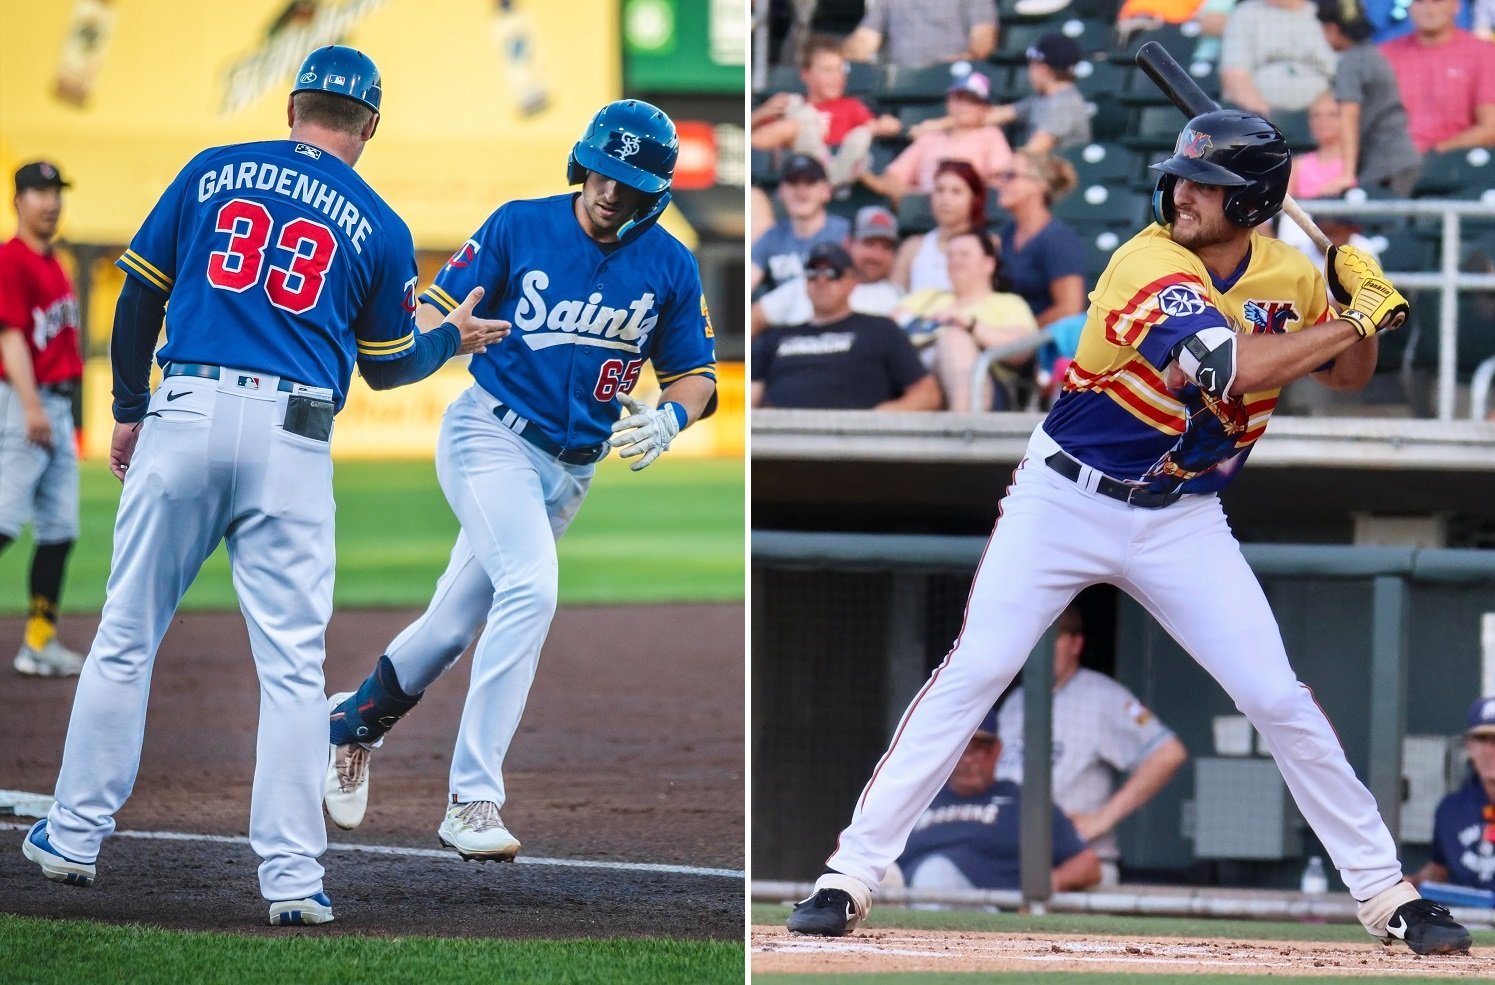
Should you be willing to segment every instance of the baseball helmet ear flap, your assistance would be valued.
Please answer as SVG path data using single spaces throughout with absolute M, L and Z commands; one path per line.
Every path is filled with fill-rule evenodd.
M 327 45 L 312 51 L 306 58 L 298 71 L 292 92 L 321 91 L 333 93 L 351 98 L 376 113 L 380 111 L 382 87 L 380 74 L 372 59 L 357 49 L 341 45 Z

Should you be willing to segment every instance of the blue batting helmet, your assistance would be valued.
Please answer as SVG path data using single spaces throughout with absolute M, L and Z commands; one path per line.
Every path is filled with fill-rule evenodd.
M 586 172 L 593 171 L 650 195 L 661 195 L 669 190 L 678 153 L 678 140 L 674 124 L 662 110 L 644 101 L 628 99 L 608 103 L 595 114 L 569 156 L 567 170 L 567 183 L 576 184 L 585 180 Z
M 371 58 L 356 49 L 340 45 L 328 45 L 315 50 L 308 55 L 298 71 L 292 92 L 319 91 L 332 93 L 353 99 L 376 113 L 379 113 L 382 94 L 380 73 Z

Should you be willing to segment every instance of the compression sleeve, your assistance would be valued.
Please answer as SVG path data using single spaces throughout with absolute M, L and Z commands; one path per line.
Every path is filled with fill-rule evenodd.
M 371 388 L 378 390 L 388 389 L 416 382 L 427 377 L 458 352 L 461 343 L 460 334 L 455 324 L 445 321 L 431 331 L 419 333 L 407 353 L 398 358 L 378 360 L 359 358 L 359 368 Z
M 146 413 L 150 397 L 149 386 L 152 357 L 163 321 L 166 297 L 134 277 L 125 277 L 116 308 L 111 340 L 111 359 L 113 371 L 113 417 L 119 423 L 132 423 L 142 420 Z

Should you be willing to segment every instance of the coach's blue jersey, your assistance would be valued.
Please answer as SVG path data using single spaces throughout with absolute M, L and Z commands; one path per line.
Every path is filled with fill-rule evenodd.
M 410 230 L 351 167 L 329 152 L 290 139 L 215 147 L 194 156 L 163 194 L 116 265 L 168 298 L 166 343 L 158 353 L 159 362 L 193 362 L 256 370 L 308 385 L 332 388 L 341 407 L 356 358 L 378 360 L 402 356 L 414 346 L 416 267 Z
M 574 214 L 572 194 L 546 198 L 511 202 L 499 208 L 451 258 L 420 298 L 449 314 L 476 285 L 486 292 L 474 313 L 513 322 L 512 335 L 471 358 L 470 369 L 478 384 L 560 445 L 570 448 L 594 445 L 605 440 L 622 409 L 615 395 L 631 390 L 645 359 L 651 360 L 661 386 L 695 373 L 715 379 L 714 340 L 696 263 L 684 245 L 652 222 L 608 251 L 585 234 Z

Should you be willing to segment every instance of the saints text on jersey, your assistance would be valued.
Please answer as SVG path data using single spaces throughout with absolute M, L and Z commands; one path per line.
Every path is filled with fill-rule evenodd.
M 521 283 L 521 296 L 514 311 L 513 326 L 528 334 L 522 337 L 530 349 L 541 349 L 556 345 L 579 344 L 618 349 L 638 353 L 658 320 L 658 313 L 652 313 L 656 296 L 648 291 L 621 307 L 604 306 L 602 292 L 594 291 L 584 300 L 571 298 L 548 301 L 543 293 L 550 284 L 550 276 L 543 270 L 530 270 L 524 274 Z

